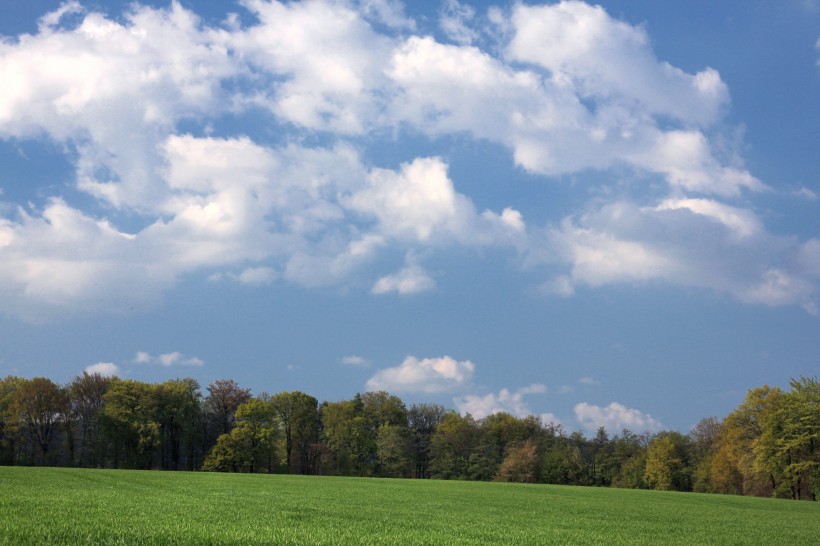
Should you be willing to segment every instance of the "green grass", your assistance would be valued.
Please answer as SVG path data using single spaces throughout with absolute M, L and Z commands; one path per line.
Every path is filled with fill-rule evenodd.
M 0 467 L 0 544 L 291 544 L 699 544 L 816 544 L 820 533 L 820 503 L 709 495 L 538 485 L 287 476 Z

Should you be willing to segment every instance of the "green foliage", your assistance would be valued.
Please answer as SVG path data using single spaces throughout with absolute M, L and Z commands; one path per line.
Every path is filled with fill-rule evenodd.
M 235 413 L 236 425 L 230 433 L 221 435 L 203 463 L 203 471 L 257 472 L 265 469 L 270 472 L 273 468 L 273 454 L 278 436 L 278 425 L 271 403 L 258 399 L 251 399 L 238 407 Z
M 122 465 L 128 468 L 151 468 L 155 452 L 160 440 L 160 426 L 157 421 L 154 409 L 155 402 L 154 397 L 155 386 L 150 384 L 133 380 L 114 380 L 104 396 L 104 405 L 102 413 L 103 426 L 108 436 L 113 440 L 114 458 L 114 465 L 118 466 L 122 456 Z
M 13 404 L 16 392 L 25 381 L 25 379 L 13 376 L 8 376 L 0 380 L 0 465 L 9 465 L 18 463 L 18 459 L 20 452 L 20 443 L 18 421 Z
M 812 544 L 820 534 L 820 503 L 786 503 L 769 499 L 594 488 L 517 484 L 265 475 L 0 467 L 0 543 L 49 545 L 90 544 L 195 545 L 332 544 L 370 545 L 407 544 L 659 544 Z
M 408 412 L 408 425 L 411 431 L 413 442 L 413 450 L 411 456 L 414 466 L 414 478 L 430 478 L 430 447 L 433 434 L 447 413 L 447 409 L 443 406 L 436 404 L 413 404 Z
M 411 441 L 408 429 L 397 425 L 384 424 L 379 427 L 377 434 L 376 445 L 380 471 L 380 476 L 403 478 L 410 477 L 411 471 Z
M 323 437 L 332 458 L 332 466 L 334 473 L 342 475 L 363 475 L 372 474 L 373 454 L 375 450 L 375 440 L 369 426 L 362 413 L 362 407 L 361 400 L 353 400 L 322 404 L 321 417 Z
M 674 444 L 668 436 L 662 436 L 653 440 L 648 447 L 646 465 L 644 471 L 644 481 L 650 488 L 660 490 L 672 490 L 674 478 L 676 473 L 680 472 L 682 465 L 681 459 L 677 457 Z
M 716 443 L 716 449 L 712 459 L 711 472 L 714 489 L 720 492 L 775 496 L 796 499 L 818 499 L 818 468 L 820 464 L 820 383 L 815 379 L 801 378 L 790 382 L 791 390 L 786 392 L 766 386 L 750 390 L 742 404 L 726 418 Z
M 310 473 L 311 469 L 310 446 L 319 440 L 319 416 L 317 399 L 302 392 L 296 391 L 279 393 L 271 397 L 270 403 L 282 427 L 285 438 L 285 464 L 290 470 L 304 474 Z
M 39 449 L 40 457 L 39 464 L 53 463 L 49 456 L 60 427 L 65 424 L 69 414 L 69 399 L 65 390 L 47 378 L 37 377 L 32 379 L 21 382 L 14 392 L 12 400 L 12 419 L 16 420 L 19 429 L 26 432 L 31 442 Z
M 218 380 L 208 386 L 208 398 L 202 399 L 199 385 L 194 379 L 178 379 L 152 384 L 84 373 L 63 387 L 45 378 L 28 379 L 9 377 L 0 380 L 0 464 L 76 466 L 174 470 L 189 469 L 251 473 L 278 472 L 373 477 L 402 477 L 543 483 L 725 493 L 816 500 L 820 489 L 820 382 L 804 377 L 791 381 L 789 391 L 764 386 L 749 391 L 744 401 L 723 422 L 713 417 L 701 420 L 688 435 L 668 431 L 637 435 L 627 430 L 613 437 L 601 426 L 590 439 L 578 430 L 567 435 L 560 425 L 542 423 L 536 416 L 518 417 L 501 411 L 478 420 L 434 404 L 416 404 L 408 410 L 401 399 L 384 391 L 359 393 L 353 399 L 319 405 L 315 398 L 299 391 L 254 397 L 231 380 Z
M 563 485 L 578 484 L 583 473 L 583 467 L 580 449 L 575 443 L 566 438 L 560 437 L 546 451 L 542 459 L 541 476 L 545 483 Z
M 463 417 L 456 413 L 451 411 L 444 416 L 431 438 L 430 452 L 431 454 L 430 473 L 433 478 L 444 479 L 466 479 L 468 475 L 468 464 L 477 434 L 477 425 L 470 415 Z

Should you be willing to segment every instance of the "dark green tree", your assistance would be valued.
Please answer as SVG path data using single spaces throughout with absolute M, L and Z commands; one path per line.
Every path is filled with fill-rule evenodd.
M 285 463 L 289 471 L 304 474 L 309 473 L 311 465 L 310 449 L 318 440 L 320 423 L 317 399 L 302 392 L 295 391 L 279 393 L 271 397 L 270 403 L 283 429 L 285 444 Z

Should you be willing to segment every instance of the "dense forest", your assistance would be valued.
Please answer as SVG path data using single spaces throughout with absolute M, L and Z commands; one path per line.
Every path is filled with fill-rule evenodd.
M 789 390 L 766 386 L 750 390 L 741 404 L 726 418 L 705 417 L 686 435 L 671 430 L 655 434 L 599 429 L 591 438 L 537 418 L 498 413 L 477 420 L 436 404 L 413 404 L 408 408 L 400 398 L 385 392 L 364 392 L 349 400 L 321 403 L 301 391 L 254 395 L 231 380 L 213 381 L 204 396 L 196 380 L 180 379 L 154 384 L 84 373 L 63 387 L 46 378 L 6 377 L 0 381 L 0 465 L 42 465 L 111 468 L 291 473 L 358 476 L 508 481 L 724 493 L 815 500 L 820 496 L 820 382 L 815 378 L 792 379 Z

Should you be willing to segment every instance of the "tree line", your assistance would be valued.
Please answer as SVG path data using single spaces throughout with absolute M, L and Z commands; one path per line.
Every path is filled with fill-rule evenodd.
M 623 430 L 612 435 L 602 426 L 591 438 L 578 431 L 568 434 L 560 424 L 544 423 L 536 416 L 518 417 L 502 412 L 478 419 L 432 403 L 406 405 L 399 397 L 382 391 L 358 393 L 350 400 L 319 403 L 316 398 L 299 391 L 256 395 L 229 379 L 213 381 L 203 394 L 197 381 L 186 377 L 155 384 L 83 372 L 64 386 L 42 377 L 28 379 L 12 376 L 0 380 L 0 464 L 238 472 L 264 472 L 356 476 L 480 480 L 618 487 L 736 494 L 817 500 L 820 490 L 820 382 L 815 378 L 792 379 L 789 390 L 766 386 L 750 390 L 741 404 L 724 419 L 705 417 L 687 434 L 671 431 L 650 434 Z

